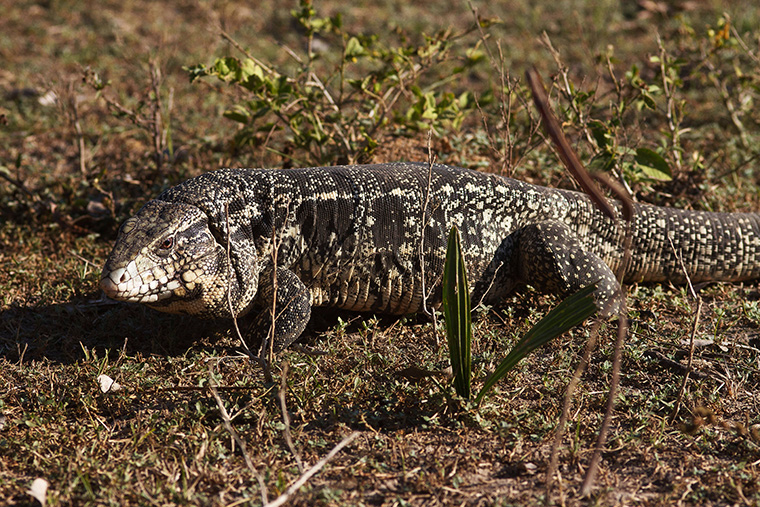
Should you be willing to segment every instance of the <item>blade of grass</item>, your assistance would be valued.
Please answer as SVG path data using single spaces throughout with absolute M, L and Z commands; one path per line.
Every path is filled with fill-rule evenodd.
M 454 375 L 454 386 L 458 395 L 465 399 L 469 399 L 471 392 L 470 384 L 471 372 L 471 358 L 470 353 L 472 336 L 469 292 L 466 276 L 466 269 L 461 249 L 459 231 L 454 225 L 449 234 L 443 280 L 443 298 L 442 302 L 448 341 L 450 358 Z
M 532 351 L 579 324 L 595 313 L 597 309 L 593 296 L 596 285 L 592 284 L 580 290 L 564 300 L 526 333 L 508 355 L 485 381 L 484 385 L 476 397 L 475 403 L 479 404 L 488 391 L 516 365 Z

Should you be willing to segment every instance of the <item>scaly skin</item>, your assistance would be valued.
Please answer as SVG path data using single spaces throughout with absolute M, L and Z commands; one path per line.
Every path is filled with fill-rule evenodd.
M 348 310 L 395 314 L 414 313 L 439 304 L 447 234 L 453 224 L 460 230 L 473 301 L 494 302 L 522 284 L 565 295 L 597 282 L 596 301 L 608 314 L 616 309 L 619 286 L 613 274 L 622 261 L 624 226 L 603 216 L 582 193 L 540 187 L 490 174 L 438 165 L 429 173 L 427 164 L 389 164 L 284 170 L 226 169 L 200 175 L 162 193 L 123 225 L 102 275 L 101 287 L 110 298 L 145 303 L 158 310 L 209 317 L 241 316 L 255 308 L 262 312 L 255 327 L 261 335 L 269 331 L 272 303 L 276 307 L 275 348 L 280 351 L 298 338 L 308 322 L 312 306 L 329 306 Z M 700 213 L 637 204 L 632 231 L 632 256 L 624 271 L 626 281 L 686 281 L 670 239 L 693 281 L 754 279 L 760 277 L 760 214 Z

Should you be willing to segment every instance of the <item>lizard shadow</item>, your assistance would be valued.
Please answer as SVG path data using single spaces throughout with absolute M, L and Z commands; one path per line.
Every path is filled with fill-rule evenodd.
M 124 349 L 128 354 L 157 355 L 173 357 L 186 355 L 191 349 L 205 349 L 219 355 L 232 355 L 241 349 L 232 320 L 226 319 L 209 320 L 196 317 L 161 313 L 139 304 L 115 302 L 93 292 L 89 297 L 74 298 L 68 302 L 48 305 L 12 306 L 0 311 L 0 357 L 11 362 L 45 359 L 58 364 L 72 364 L 85 358 L 85 349 L 95 349 L 102 358 L 106 352 L 114 356 Z M 338 312 L 327 309 L 317 309 L 307 332 L 299 342 L 320 348 L 321 336 L 345 321 L 352 328 L 357 327 L 361 321 L 356 312 Z M 248 335 L 253 316 L 239 319 L 239 327 L 244 337 Z M 247 343 L 255 353 L 258 349 L 259 343 Z M 388 320 L 388 327 L 398 318 Z
M 45 359 L 57 364 L 70 364 L 81 360 L 86 357 L 85 348 L 98 351 L 98 357 L 104 357 L 100 352 L 116 354 L 123 349 L 130 354 L 177 356 L 185 354 L 192 347 L 233 348 L 235 344 L 225 343 L 222 338 L 229 327 L 216 321 L 206 321 L 191 317 L 159 313 L 140 305 L 113 302 L 104 298 L 96 299 L 82 297 L 65 303 L 24 307 L 14 306 L 0 311 L 0 357 L 12 362 Z

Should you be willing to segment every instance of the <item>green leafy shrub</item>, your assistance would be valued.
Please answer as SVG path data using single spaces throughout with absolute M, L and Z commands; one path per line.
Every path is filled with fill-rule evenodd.
M 344 29 L 341 17 L 319 18 L 310 2 L 303 1 L 292 14 L 303 30 L 307 39 L 305 56 L 286 49 L 296 62 L 295 70 L 270 67 L 248 54 L 241 58 L 232 57 L 218 58 L 211 65 L 199 64 L 186 68 L 192 80 L 207 77 L 215 77 L 242 90 L 244 100 L 230 107 L 223 115 L 242 125 L 235 139 L 235 146 L 262 145 L 281 154 L 304 152 L 316 164 L 352 163 L 366 159 L 376 146 L 383 129 L 424 130 L 458 129 L 469 111 L 476 106 L 471 92 L 438 91 L 439 86 L 450 82 L 483 59 L 481 54 L 470 51 L 460 58 L 454 58 L 450 53 L 458 36 L 447 30 L 425 38 L 419 45 L 402 40 L 398 45 L 386 44 L 373 35 L 353 35 Z M 341 47 L 340 54 L 314 51 L 314 36 L 337 40 Z

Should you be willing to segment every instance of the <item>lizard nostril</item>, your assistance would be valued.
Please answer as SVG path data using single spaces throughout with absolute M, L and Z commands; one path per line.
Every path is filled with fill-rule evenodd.
M 127 281 L 129 277 L 129 275 L 127 271 L 124 271 L 119 278 L 119 283 L 123 283 Z

